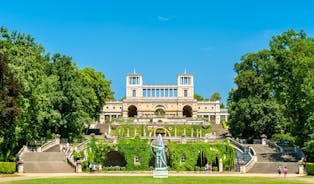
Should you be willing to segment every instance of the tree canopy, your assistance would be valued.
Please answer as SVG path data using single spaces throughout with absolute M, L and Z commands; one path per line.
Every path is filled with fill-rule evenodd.
M 35 139 L 46 138 L 53 138 L 56 134 L 60 134 L 63 138 L 67 138 L 71 141 L 74 138 L 82 136 L 82 131 L 85 125 L 89 124 L 93 119 L 97 119 L 105 100 L 113 97 L 113 93 L 110 88 L 110 81 L 106 80 L 104 74 L 96 71 L 91 68 L 79 69 L 71 57 L 57 53 L 51 56 L 45 52 L 44 47 L 35 42 L 32 36 L 14 31 L 10 33 L 6 28 L 1 27 L 0 32 L 0 59 L 1 81 L 0 105 L 1 115 L 0 145 L 1 147 L 0 160 L 10 160 L 21 145 L 28 143 Z M 2 138 L 10 137 L 10 147 L 6 146 L 7 141 L 2 141 Z M 12 157 L 6 156 L 2 155 L 9 155 Z
M 288 134 L 295 138 L 295 143 L 300 146 L 307 145 L 307 148 L 312 148 L 311 136 L 313 136 L 314 128 L 314 40 L 310 38 L 302 31 L 298 33 L 292 29 L 277 36 L 274 36 L 270 42 L 270 48 L 259 51 L 255 53 L 248 53 L 241 58 L 241 62 L 235 64 L 235 70 L 237 74 L 234 80 L 236 87 L 229 94 L 228 106 L 230 115 L 229 122 L 230 131 L 235 135 L 240 137 L 249 139 L 258 138 L 261 134 L 265 134 L 269 137 L 280 134 Z M 311 150 L 307 149 L 308 154 L 314 154 L 314 149 Z

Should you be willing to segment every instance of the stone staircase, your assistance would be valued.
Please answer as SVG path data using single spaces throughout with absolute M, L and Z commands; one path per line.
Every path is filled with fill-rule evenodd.
M 298 171 L 298 160 L 292 155 L 288 155 L 283 153 L 279 153 L 274 149 L 273 149 L 266 145 L 258 144 L 248 144 L 245 146 L 250 146 L 255 150 L 257 158 L 257 162 L 249 169 L 248 173 L 276 173 L 276 169 L 277 169 L 279 165 L 282 169 L 287 166 L 289 173 L 297 173 Z
M 212 127 L 212 131 L 215 133 L 217 138 L 223 138 L 224 136 L 224 134 L 228 133 L 228 130 L 223 128 L 222 124 L 213 124 Z
M 67 163 L 64 152 L 60 152 L 60 146 L 59 144 L 50 148 L 44 152 L 27 152 L 23 154 L 22 159 L 24 163 L 24 173 L 72 173 L 76 170 L 75 169 Z

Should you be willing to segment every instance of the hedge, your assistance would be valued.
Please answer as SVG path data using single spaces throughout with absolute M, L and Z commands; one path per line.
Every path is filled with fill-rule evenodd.
M 311 163 L 307 162 L 306 165 L 306 170 L 308 175 L 314 175 L 314 163 Z
M 16 170 L 16 162 L 0 162 L 0 173 L 5 174 L 11 174 L 15 172 Z

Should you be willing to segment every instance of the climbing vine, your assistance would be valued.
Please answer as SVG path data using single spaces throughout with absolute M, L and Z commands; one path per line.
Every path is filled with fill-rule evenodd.
M 138 137 L 134 138 L 136 139 L 125 139 L 123 138 L 119 139 L 117 147 L 119 152 L 124 155 L 125 159 L 127 163 L 126 168 L 128 170 L 148 170 L 149 168 L 149 161 L 151 157 L 151 152 L 149 142 L 146 140 L 141 139 Z M 139 162 L 137 164 L 134 159 L 137 156 L 139 158 Z
M 185 170 L 191 171 L 194 170 L 197 164 L 197 160 L 199 156 L 204 156 L 209 164 L 215 163 L 217 157 L 219 160 L 221 157 L 224 166 L 224 170 L 229 170 L 233 165 L 235 157 L 235 152 L 233 148 L 227 143 L 216 143 L 212 144 L 206 143 L 194 143 L 180 144 L 173 142 L 168 142 L 168 150 L 170 161 L 170 166 L 172 169 L 180 171 Z M 184 157 L 184 162 L 183 160 Z

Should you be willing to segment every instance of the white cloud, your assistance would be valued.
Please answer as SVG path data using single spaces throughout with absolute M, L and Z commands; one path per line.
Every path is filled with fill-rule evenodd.
M 159 16 L 156 18 L 160 21 L 170 21 L 172 18 L 171 17 Z

